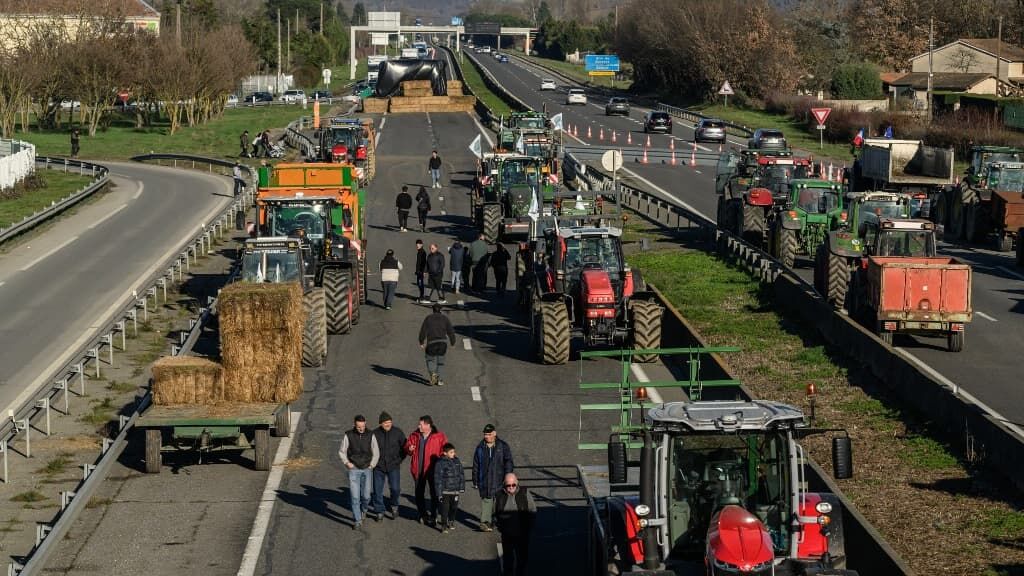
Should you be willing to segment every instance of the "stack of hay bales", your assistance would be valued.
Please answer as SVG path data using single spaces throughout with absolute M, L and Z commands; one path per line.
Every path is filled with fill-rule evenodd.
M 434 96 L 428 80 L 418 80 L 401 82 L 403 96 L 391 98 L 389 112 L 394 113 L 455 112 L 469 112 L 474 109 L 476 102 L 475 96 L 462 96 L 462 83 L 456 80 L 448 81 L 448 96 Z
M 221 365 L 203 358 L 184 356 L 159 358 L 152 367 L 153 382 L 152 389 L 152 398 L 155 405 L 203 404 L 217 404 L 225 401 L 224 371 Z
M 388 106 L 389 102 L 387 98 L 380 98 L 372 97 L 370 98 L 364 98 L 362 102 L 362 108 L 364 113 L 386 113 L 388 110 Z
M 457 80 L 448 80 L 446 84 L 447 84 L 447 92 L 448 96 L 463 96 L 463 86 L 461 81 Z
M 411 80 L 401 82 L 400 86 L 403 97 L 426 97 L 433 96 L 433 90 L 431 80 Z

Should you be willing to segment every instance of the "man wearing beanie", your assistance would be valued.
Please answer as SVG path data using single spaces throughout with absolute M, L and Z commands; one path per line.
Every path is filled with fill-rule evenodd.
M 475 488 L 479 489 L 482 505 L 482 509 L 480 517 L 480 530 L 486 532 L 492 531 L 492 515 L 495 496 L 502 491 L 505 475 L 514 471 L 514 465 L 511 450 L 508 444 L 497 437 L 496 428 L 491 424 L 487 424 L 483 429 L 483 438 L 476 448 L 473 459 L 472 481 Z
M 404 446 L 406 441 L 406 437 L 402 430 L 393 424 L 392 417 L 386 411 L 382 411 L 379 417 L 379 427 L 374 430 L 373 434 L 380 451 L 380 457 L 373 471 L 373 508 L 375 512 L 375 517 L 378 522 L 385 513 L 392 520 L 397 516 L 401 493 L 400 478 L 400 465 L 405 456 Z M 390 488 L 390 503 L 385 507 L 384 492 L 385 480 Z
M 367 430 L 365 417 L 360 414 L 355 416 L 353 428 L 345 433 L 339 451 L 339 455 L 349 474 L 349 485 L 351 506 L 354 519 L 353 528 L 357 530 L 362 527 L 362 520 L 370 502 L 370 482 L 371 470 L 377 465 L 380 454 L 376 438 Z

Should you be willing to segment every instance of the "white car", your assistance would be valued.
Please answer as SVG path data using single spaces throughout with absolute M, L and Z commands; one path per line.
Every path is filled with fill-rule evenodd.
M 289 103 L 299 103 L 306 99 L 306 96 L 303 90 L 291 89 L 293 90 L 286 90 L 282 96 L 282 101 Z
M 239 104 L 239 97 L 234 94 L 230 94 L 227 99 L 226 104 L 229 107 L 237 107 Z
M 482 53 L 488 54 L 492 52 L 490 46 L 484 46 L 480 47 L 481 54 Z
M 540 85 L 540 91 L 549 90 L 556 90 L 557 86 L 555 80 L 551 79 L 542 79 Z
M 574 104 L 585 105 L 587 104 L 587 97 L 583 89 L 577 88 L 573 88 L 568 90 L 566 101 L 566 105 L 570 105 Z

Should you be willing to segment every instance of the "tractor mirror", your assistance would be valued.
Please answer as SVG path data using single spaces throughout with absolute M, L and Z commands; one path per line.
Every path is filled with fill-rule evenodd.
M 608 465 L 609 483 L 614 484 L 622 484 L 627 482 L 627 470 L 626 443 L 619 441 L 608 443 Z
M 848 479 L 853 477 L 852 442 L 849 436 L 841 436 L 832 438 L 832 453 L 833 475 L 836 479 Z

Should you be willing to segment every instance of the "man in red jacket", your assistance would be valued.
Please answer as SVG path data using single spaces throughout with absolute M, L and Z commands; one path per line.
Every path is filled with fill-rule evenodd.
M 415 498 L 420 522 L 428 525 L 433 526 L 437 515 L 438 497 L 433 475 L 434 464 L 442 456 L 442 448 L 448 441 L 446 435 L 434 426 L 432 419 L 428 414 L 420 417 L 417 430 L 408 436 L 405 446 L 406 453 L 411 456 L 410 461 L 410 468 L 415 484 Z M 425 499 L 425 492 L 428 485 L 430 493 L 430 512 L 428 516 Z

